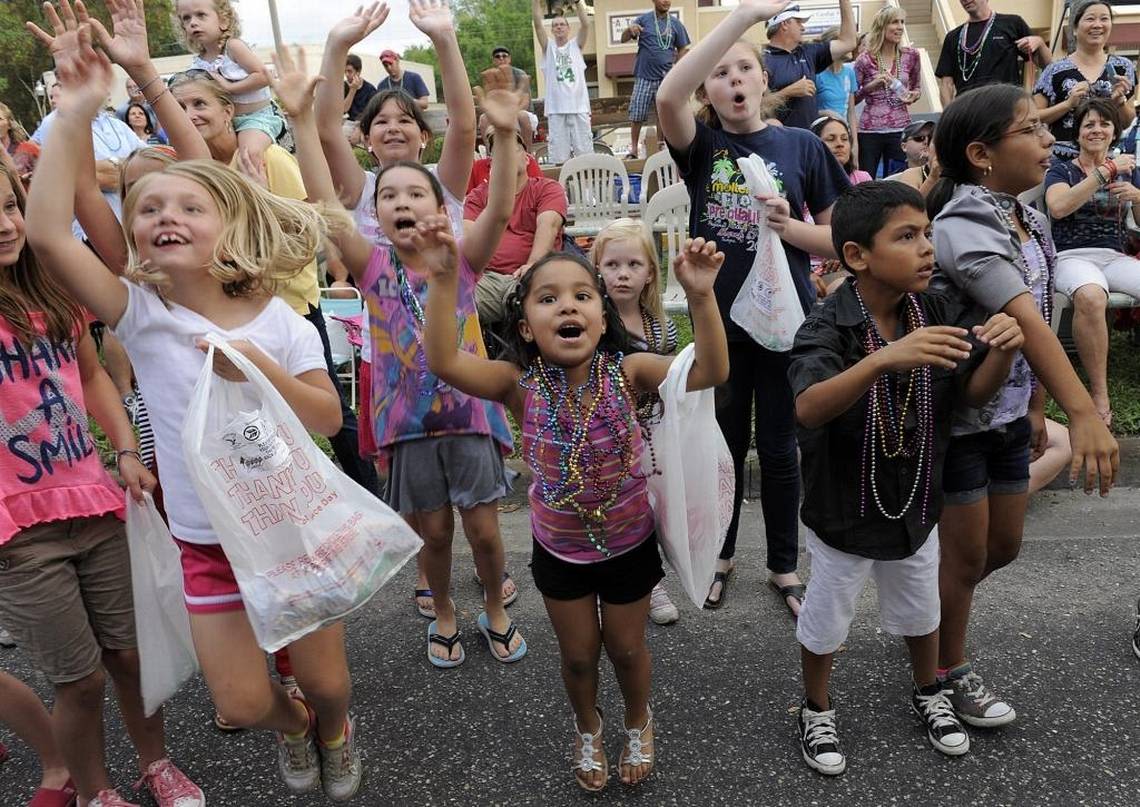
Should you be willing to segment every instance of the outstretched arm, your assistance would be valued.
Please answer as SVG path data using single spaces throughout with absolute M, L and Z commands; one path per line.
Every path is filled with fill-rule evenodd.
M 533 0 L 532 5 L 532 22 L 539 48 L 541 52 L 545 53 L 548 40 L 548 36 L 545 29 L 544 18 L 542 6 L 542 0 Z
M 689 107 L 689 99 L 712 72 L 718 61 L 747 30 L 757 23 L 769 19 L 788 5 L 787 0 L 741 0 L 740 4 L 705 36 L 687 55 L 670 69 L 661 83 L 656 98 L 659 126 L 668 144 L 678 151 L 686 151 L 696 135 L 696 124 Z
M 211 155 L 203 138 L 169 90 L 151 60 L 142 0 L 105 0 L 111 15 L 113 33 L 109 33 L 98 19 L 90 19 L 94 34 L 102 48 L 114 62 L 124 69 L 141 90 L 147 102 L 154 110 L 160 124 L 167 134 L 170 146 L 174 148 L 180 160 L 209 159 Z
M 317 86 L 314 112 L 317 129 L 325 159 L 340 201 L 346 208 L 353 209 L 357 205 L 365 183 L 365 175 L 342 131 L 343 101 L 341 86 L 346 58 L 351 48 L 379 27 L 387 18 L 389 11 L 387 3 L 375 2 L 366 8 L 359 8 L 356 13 L 341 20 L 329 31 L 323 56 L 320 74 L 323 80 Z
M 410 19 L 418 29 L 429 36 L 436 51 L 442 77 L 448 117 L 448 128 L 438 166 L 437 175 L 440 181 L 456 198 L 461 199 L 465 196 L 473 159 L 476 135 L 476 114 L 468 77 L 456 34 L 454 18 L 445 0 L 410 0 Z
M 589 17 L 586 10 L 585 0 L 576 0 L 576 8 L 579 25 L 579 30 L 576 37 L 579 48 L 584 48 L 587 42 L 590 28 Z
M 839 0 L 840 18 L 840 27 L 838 35 L 830 44 L 830 52 L 834 62 L 853 51 L 856 45 L 858 33 L 855 23 L 851 0 Z
M 435 215 L 417 224 L 414 244 L 429 272 L 429 289 L 424 340 L 424 348 L 429 369 L 443 381 L 472 396 L 504 403 L 517 415 L 521 410 L 518 382 L 520 374 L 518 368 L 509 362 L 486 359 L 458 349 L 456 312 L 458 292 L 458 248 L 447 216 Z
M 486 206 L 473 223 L 465 225 L 463 248 L 464 256 L 474 271 L 481 272 L 494 254 L 513 212 L 517 171 L 516 125 L 521 100 L 519 94 L 505 90 L 492 90 L 485 96 L 483 108 L 489 122 L 494 129 L 492 157 Z
M 75 177 L 79 169 L 78 153 L 84 142 L 84 132 L 90 132 L 91 121 L 108 94 L 112 78 L 111 65 L 106 56 L 93 50 L 89 26 L 85 24 L 76 29 L 74 15 L 67 1 L 63 0 L 61 10 L 72 29 L 57 37 L 56 65 L 61 91 L 55 122 L 51 128 L 35 173 L 27 207 L 27 237 L 44 267 L 79 303 L 112 328 L 119 322 L 127 303 L 128 290 L 71 232 L 76 184 Z
M 273 56 L 277 71 L 277 79 L 266 76 L 284 112 L 292 122 L 297 155 L 303 182 L 310 201 L 323 203 L 331 207 L 341 207 L 322 149 L 314 114 L 314 95 L 319 84 L 325 83 L 324 76 L 308 77 L 305 56 L 302 48 L 297 48 L 296 61 L 286 48 L 280 55 Z M 329 235 L 340 251 L 344 262 L 349 271 L 358 282 L 363 279 L 372 251 L 372 245 L 352 227 L 334 229 Z

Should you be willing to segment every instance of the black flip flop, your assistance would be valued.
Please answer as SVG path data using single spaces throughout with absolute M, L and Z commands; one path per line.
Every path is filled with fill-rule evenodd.
M 799 604 L 802 611 L 804 597 L 806 593 L 806 585 L 801 583 L 784 586 L 778 586 L 773 580 L 769 579 L 769 586 L 779 594 L 784 605 L 792 615 L 794 619 L 798 618 L 787 601 L 789 597 L 794 598 Z
M 720 608 L 723 604 L 727 590 L 727 582 L 733 571 L 734 567 L 730 567 L 727 571 L 719 571 L 715 572 L 712 585 L 719 583 L 721 584 L 720 596 L 714 600 L 710 597 L 706 597 L 704 608 L 710 610 L 715 610 Z

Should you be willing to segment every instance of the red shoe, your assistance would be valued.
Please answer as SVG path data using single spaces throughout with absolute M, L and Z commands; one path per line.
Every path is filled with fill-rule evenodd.
M 160 807 L 205 807 L 206 801 L 202 790 L 169 760 L 164 758 L 151 764 L 142 778 L 135 786 L 136 791 L 144 783 Z
M 62 789 L 38 788 L 33 797 L 26 807 L 73 807 L 77 801 L 77 792 L 73 782 L 69 779 Z

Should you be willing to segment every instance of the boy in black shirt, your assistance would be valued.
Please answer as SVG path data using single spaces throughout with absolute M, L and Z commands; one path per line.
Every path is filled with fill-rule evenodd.
M 937 522 L 941 508 L 941 466 L 949 439 L 950 417 L 957 396 L 983 404 L 1005 380 L 1023 337 L 1014 318 L 998 313 L 980 326 L 981 314 L 964 308 L 956 299 L 924 294 L 934 269 L 934 254 L 922 197 L 909 186 L 890 181 L 864 183 L 847 189 L 835 204 L 831 220 L 833 241 L 843 265 L 855 275 L 810 314 L 796 336 L 789 373 L 795 399 L 805 496 L 801 513 L 812 558 L 812 573 L 797 629 L 805 687 L 799 720 L 803 757 L 810 767 L 831 776 L 846 770 L 827 689 L 834 653 L 846 638 L 857 600 L 869 577 L 876 578 L 883 630 L 906 637 L 913 664 L 912 707 L 926 725 L 928 739 L 940 752 L 957 756 L 969 751 L 969 739 L 936 679 L 939 619 Z

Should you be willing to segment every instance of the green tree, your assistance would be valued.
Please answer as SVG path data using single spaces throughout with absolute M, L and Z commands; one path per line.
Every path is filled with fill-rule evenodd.
M 455 0 L 452 7 L 456 17 L 457 36 L 464 62 L 471 84 L 477 84 L 479 72 L 493 66 L 490 51 L 500 45 L 507 47 L 512 55 L 512 65 L 528 73 L 532 78 L 532 89 L 535 85 L 535 67 L 531 21 L 531 4 L 529 0 Z M 428 64 L 435 68 L 437 97 L 442 99 L 442 79 L 439 72 L 439 63 L 433 47 L 428 45 L 407 47 L 401 57 L 407 60 Z
M 52 62 L 46 51 L 24 27 L 24 22 L 30 20 L 45 28 L 41 3 L 36 0 L 6 0 L 0 4 L 0 54 L 4 54 L 0 66 L 0 99 L 12 109 L 15 116 L 31 131 L 46 111 L 47 98 L 35 96 L 35 89 L 43 73 L 52 69 Z M 156 57 L 174 55 L 185 52 L 178 41 L 173 14 L 173 0 L 147 0 L 145 10 L 152 56 Z M 91 3 L 89 12 L 110 27 L 109 14 L 101 3 Z

